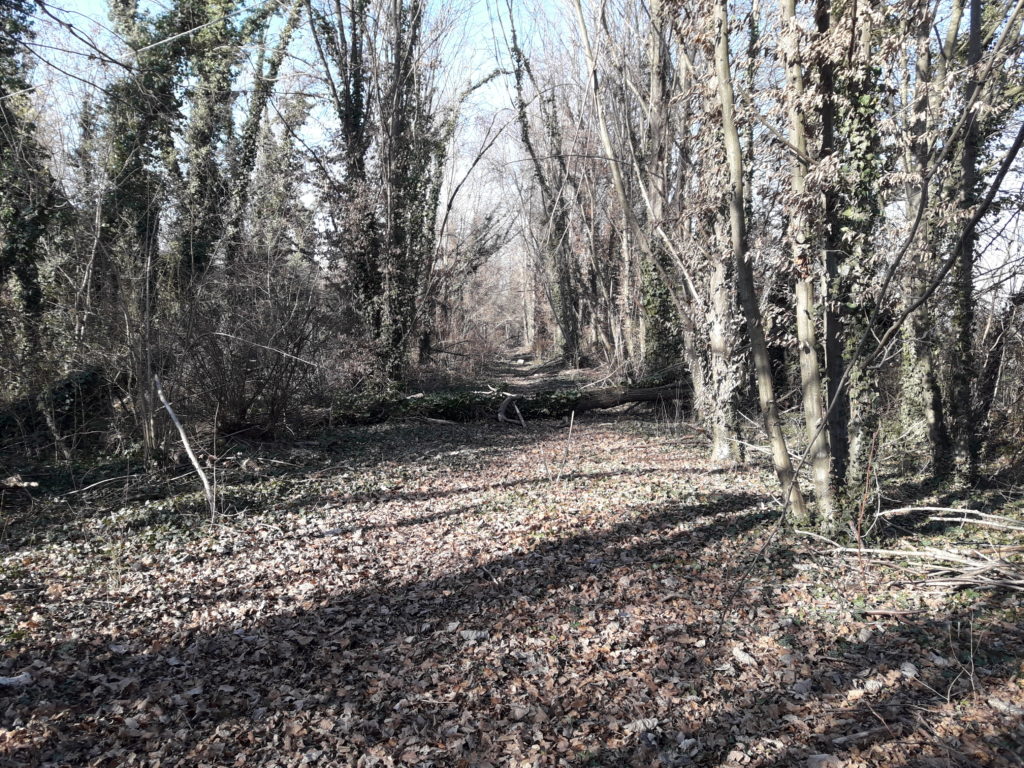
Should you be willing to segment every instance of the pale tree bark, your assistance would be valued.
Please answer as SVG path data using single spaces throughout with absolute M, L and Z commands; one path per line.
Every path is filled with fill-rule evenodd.
M 807 140 L 803 110 L 804 92 L 804 77 L 798 53 L 801 48 L 798 33 L 795 0 L 782 0 L 783 34 L 787 36 L 783 49 L 788 95 L 789 141 L 796 154 L 793 164 L 791 183 L 798 209 L 790 219 L 793 257 L 797 273 L 795 293 L 798 348 L 800 366 L 802 403 L 818 513 L 828 528 L 835 514 L 830 452 L 822 399 L 822 380 L 817 348 L 816 309 L 812 267 L 808 256 L 811 251 L 813 237 L 809 230 L 809 216 L 806 185 Z
M 731 185 L 728 202 L 732 245 L 739 297 L 744 312 L 754 364 L 761 411 L 772 454 L 775 470 L 790 507 L 794 522 L 805 525 L 809 520 L 809 513 L 791 462 L 776 403 L 771 369 L 755 287 L 752 264 L 748 258 L 744 198 L 744 180 L 741 147 L 734 114 L 734 101 L 729 54 L 728 0 L 715 0 L 715 22 L 718 27 L 714 57 L 721 110 L 722 128 Z
M 651 22 L 647 40 L 649 76 L 645 105 L 644 150 L 645 162 L 641 163 L 633 153 L 632 167 L 640 186 L 647 214 L 647 227 L 642 226 L 633 210 L 610 133 L 599 88 L 598 66 L 580 0 L 575 0 L 576 15 L 588 68 L 592 96 L 595 100 L 601 144 L 610 168 L 614 188 L 622 209 L 623 227 L 640 247 L 649 268 L 654 268 L 657 280 L 668 281 L 669 268 L 665 255 L 673 246 L 664 225 L 667 202 L 668 152 L 672 137 L 668 111 L 670 96 L 666 85 L 668 63 L 666 47 L 669 7 L 663 0 L 654 0 L 650 7 Z M 695 334 L 684 329 L 682 342 L 697 402 L 707 407 L 699 409 L 711 428 L 713 461 L 729 464 L 742 460 L 736 405 L 739 377 L 735 360 L 736 339 L 732 326 L 732 271 L 726 257 L 713 268 L 710 285 L 711 299 L 705 311 L 698 300 L 693 280 L 684 270 L 682 292 L 686 300 L 674 302 L 681 312 L 684 307 L 693 315 L 707 314 L 708 336 L 701 345 Z M 703 359 L 706 344 L 708 360 Z M 648 324 L 657 320 L 648 316 Z
M 739 435 L 736 400 L 741 376 L 742 361 L 737 358 L 734 329 L 733 270 L 729 258 L 720 258 L 714 263 L 710 279 L 709 370 L 712 391 L 710 423 L 712 441 L 711 457 L 714 462 L 721 465 L 735 464 L 743 460 Z

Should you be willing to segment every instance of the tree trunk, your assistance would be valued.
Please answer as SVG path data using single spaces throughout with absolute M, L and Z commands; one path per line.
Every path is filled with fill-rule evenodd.
M 828 437 L 832 466 L 832 480 L 834 488 L 841 488 L 845 482 L 849 451 L 849 403 L 848 392 L 841 384 L 845 370 L 843 346 L 842 310 L 844 299 L 840 269 L 842 257 L 838 201 L 836 191 L 830 187 L 825 187 L 823 203 L 823 242 L 825 273 L 823 292 L 824 310 L 824 344 L 828 413 Z M 835 69 L 826 56 L 817 70 L 821 95 L 821 140 L 820 157 L 823 161 L 836 151 L 835 128 Z M 831 27 L 831 0 L 818 0 L 815 13 L 818 37 L 826 35 Z
M 954 321 L 955 335 L 953 360 L 950 369 L 950 409 L 954 454 L 954 470 L 957 481 L 972 483 L 977 475 L 978 450 L 978 436 L 973 405 L 976 376 L 974 365 L 974 315 L 973 274 L 976 233 L 973 223 L 968 223 L 967 228 L 958 242 L 953 288 L 954 292 Z M 962 154 L 960 208 L 969 213 L 977 203 L 978 163 L 980 144 L 979 112 L 975 111 L 969 116 Z M 967 103 L 972 102 L 979 87 L 976 68 L 981 58 L 981 39 L 982 7 L 981 0 L 969 0 L 969 28 L 967 46 L 967 64 L 971 69 L 966 91 Z
M 797 282 L 795 290 L 796 319 L 804 421 L 812 470 L 818 514 L 827 529 L 833 527 L 835 508 L 827 427 L 822 400 L 822 380 L 817 348 L 816 315 L 812 269 L 808 256 L 812 239 L 805 223 L 811 219 L 806 190 L 806 171 L 807 143 L 802 104 L 804 93 L 804 82 L 802 68 L 797 56 L 801 48 L 798 36 L 795 0 L 782 0 L 783 31 L 792 37 L 783 47 L 789 103 L 788 107 L 790 124 L 789 142 L 798 154 L 794 161 L 791 182 L 798 209 L 796 215 L 790 218 L 793 257 L 797 273 Z
M 929 448 L 934 472 L 938 475 L 945 474 L 950 462 L 950 443 L 944 417 L 940 384 L 932 351 L 934 340 L 934 322 L 929 304 L 925 303 L 912 314 L 904 328 L 900 405 L 904 432 L 910 434 L 912 442 L 924 442 Z M 923 207 L 916 249 L 907 282 L 908 303 L 926 290 L 932 260 L 933 234 L 927 209 L 929 205 L 927 181 L 929 152 L 927 133 L 930 121 L 936 113 L 930 101 L 932 78 L 931 39 L 934 16 L 929 6 L 922 6 L 916 32 L 917 51 L 913 122 L 910 128 L 910 150 L 908 154 L 908 165 L 913 178 L 907 190 L 907 219 L 913 221 Z
M 735 317 L 732 284 L 733 269 L 727 256 L 723 255 L 714 265 L 710 281 L 711 313 L 709 334 L 710 348 L 709 376 L 712 390 L 709 419 L 712 439 L 711 458 L 716 463 L 724 465 L 735 464 L 743 460 L 742 446 L 739 440 L 739 428 L 736 399 L 741 377 L 742 362 L 736 358 L 734 322 Z
M 791 463 L 776 404 L 769 358 L 754 283 L 752 264 L 747 257 L 747 246 L 744 201 L 744 181 L 741 148 L 734 116 L 734 99 L 729 58 L 729 36 L 727 0 L 716 0 L 715 18 L 718 25 L 715 58 L 718 89 L 722 112 L 722 127 L 731 183 L 729 202 L 732 247 L 739 297 L 745 316 L 755 368 L 759 398 L 765 429 L 769 439 L 776 472 L 797 524 L 806 524 L 809 520 L 809 513 Z

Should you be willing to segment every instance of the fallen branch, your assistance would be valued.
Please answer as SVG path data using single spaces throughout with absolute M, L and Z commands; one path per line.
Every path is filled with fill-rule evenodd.
M 605 409 L 631 403 L 668 401 L 689 398 L 689 392 L 677 385 L 645 388 L 609 387 L 596 390 L 564 389 L 522 394 L 492 389 L 486 391 L 421 394 L 365 404 L 355 412 L 334 414 L 338 421 L 358 424 L 383 422 L 392 417 L 426 417 L 461 422 L 498 418 L 499 422 L 525 425 L 526 420 L 557 419 L 592 410 Z
M 561 390 L 514 397 L 513 404 L 517 410 L 521 410 L 520 417 L 547 418 L 558 418 L 585 411 L 611 408 L 626 404 L 676 400 L 683 396 L 678 385 L 644 388 L 609 387 L 591 391 L 569 390 Z
M 832 544 L 831 551 L 837 554 L 864 556 L 911 558 L 932 562 L 923 562 L 909 572 L 923 577 L 912 583 L 942 586 L 967 586 L 992 589 L 1001 588 L 1024 592 L 1024 568 L 1021 564 L 1003 559 L 985 557 L 979 552 L 972 552 L 970 556 L 958 552 L 933 548 L 918 550 L 891 550 L 872 548 L 845 547 L 825 537 L 810 531 L 797 530 L 796 533 L 814 538 Z
M 962 513 L 959 517 L 949 516 L 930 516 L 928 521 L 941 522 L 950 522 L 962 525 L 970 524 L 1004 530 L 1024 532 L 1024 523 L 1007 517 L 984 513 L 973 510 L 957 510 Z
M 163 392 L 159 378 L 154 373 L 154 382 L 157 394 L 164 407 L 178 431 L 186 452 L 202 483 L 205 496 L 211 512 L 211 517 L 216 517 L 216 501 L 208 480 L 192 448 L 182 425 Z
M 1003 589 L 1024 592 L 1024 580 L 990 579 L 981 579 L 973 577 L 966 577 L 962 578 L 941 578 L 927 579 L 914 583 L 926 585 L 937 586 L 967 587 L 977 589 Z
M 922 506 L 920 507 L 904 507 L 881 511 L 875 513 L 875 517 L 887 517 L 895 515 L 919 512 L 961 513 L 970 513 L 983 514 L 974 510 L 970 510 L 959 508 L 932 506 Z
M 497 420 L 502 423 L 517 423 L 524 428 L 526 425 L 521 413 L 515 403 L 518 395 L 508 395 L 502 402 L 497 415 Z M 509 419 L 506 413 L 510 405 L 515 409 L 517 420 Z
M 908 507 L 886 510 L 875 513 L 875 518 L 889 517 L 894 515 L 918 512 L 933 512 L 941 514 L 929 516 L 928 520 L 938 522 L 951 522 L 963 524 L 970 524 L 1001 529 L 1024 531 L 1024 523 L 1007 517 L 986 513 L 971 509 L 933 506 L 923 506 L 921 507 Z

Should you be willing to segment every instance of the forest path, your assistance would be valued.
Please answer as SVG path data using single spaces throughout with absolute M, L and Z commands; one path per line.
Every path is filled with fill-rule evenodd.
M 892 586 L 892 574 L 847 567 L 774 534 L 777 512 L 767 471 L 710 467 L 704 445 L 667 424 L 608 415 L 580 417 L 572 432 L 539 422 L 518 430 L 497 424 L 444 425 L 401 422 L 346 430 L 328 451 L 304 449 L 240 456 L 218 469 L 223 511 L 211 522 L 196 491 L 135 503 L 108 485 L 51 503 L 77 507 L 56 527 L 19 540 L 11 528 L 3 539 L 0 677 L 21 681 L 0 687 L 4 716 L 0 755 L 2 765 L 488 766 L 999 765 L 1022 743 L 1015 709 L 1022 701 L 1020 616 L 998 601 L 967 605 Z M 868 610 L 910 610 L 906 615 L 870 614 Z
M 530 394 L 539 392 L 573 388 L 588 388 L 619 383 L 620 375 L 610 374 L 602 368 L 569 368 L 560 360 L 538 361 L 528 356 L 496 360 L 487 367 L 486 374 L 490 378 L 505 382 L 509 390 L 519 394 Z

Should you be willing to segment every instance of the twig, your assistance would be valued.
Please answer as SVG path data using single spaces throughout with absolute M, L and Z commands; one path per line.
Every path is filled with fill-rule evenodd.
M 883 725 L 849 735 L 833 738 L 832 743 L 838 746 L 851 742 L 874 736 L 887 731 L 891 737 L 893 734 L 891 728 L 883 722 Z
M 570 416 L 569 429 L 565 450 L 556 478 L 556 482 L 560 480 L 566 464 L 570 451 L 573 431 L 575 411 L 572 411 Z
M 867 616 L 872 616 L 876 615 L 881 616 L 902 616 L 917 615 L 927 612 L 921 609 L 915 610 L 879 609 L 864 609 L 857 612 Z
M 806 536 L 821 540 L 833 546 L 837 550 L 845 549 L 835 541 L 815 532 L 807 531 L 799 529 L 795 529 L 793 533 Z
M 320 368 L 318 364 L 294 355 L 279 349 L 247 340 L 234 335 L 222 332 L 212 331 L 211 335 L 220 336 L 234 340 L 276 353 L 304 364 L 316 368 Z
M 125 480 L 140 476 L 142 475 L 138 473 L 103 479 L 85 487 L 67 492 L 61 496 L 65 497 L 81 493 L 108 483 L 115 482 L 121 480 Z
M 526 426 L 525 421 L 516 403 L 513 400 L 512 406 L 515 411 L 517 417 L 521 426 L 525 429 Z
M 929 521 L 958 523 L 962 525 L 966 524 L 970 524 L 999 529 L 1024 532 L 1024 525 L 1011 519 L 975 512 L 978 518 L 968 517 L 966 513 L 961 517 L 934 516 L 928 517 Z
M 975 510 L 969 510 L 960 508 L 929 506 L 924 506 L 920 507 L 907 507 L 885 510 L 875 513 L 875 517 L 887 517 L 893 515 L 903 514 L 915 512 L 965 513 L 983 514 Z
M 157 394 L 163 405 L 177 429 L 187 454 L 191 462 L 202 482 L 204 491 L 211 513 L 211 518 L 216 518 L 216 502 L 208 480 L 195 454 L 192 449 L 183 426 L 165 396 L 158 376 L 154 373 L 154 381 Z

